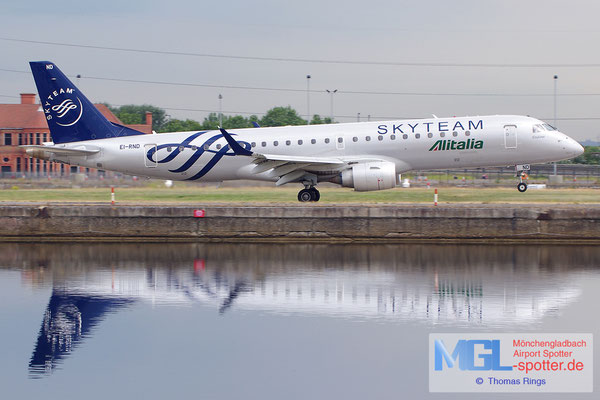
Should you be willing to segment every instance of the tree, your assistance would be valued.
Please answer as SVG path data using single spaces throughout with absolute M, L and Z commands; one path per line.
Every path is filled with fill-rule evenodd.
M 583 164 L 591 164 L 595 165 L 600 164 L 600 147 L 596 146 L 584 146 L 584 153 L 572 160 L 566 161 L 570 163 Z
M 246 128 L 253 127 L 251 120 L 240 115 L 232 116 L 222 115 L 222 127 L 226 129 L 233 129 Z M 202 124 L 202 129 L 207 130 L 214 130 L 218 129 L 219 125 L 219 117 L 217 113 L 210 113 L 204 120 Z M 254 117 L 256 120 L 257 116 L 251 116 L 250 118 Z
M 167 120 L 166 111 L 158 107 L 146 104 L 142 105 L 125 105 L 118 107 L 114 107 L 106 104 L 111 111 L 125 124 L 145 124 L 145 116 L 148 111 L 152 113 L 152 126 L 154 131 L 164 131 L 163 127 Z
M 316 114 L 315 114 L 312 119 L 310 124 L 312 125 L 323 124 L 329 124 L 333 123 L 332 119 L 329 117 L 321 118 L 320 115 Z
M 270 126 L 302 125 L 306 125 L 307 121 L 303 119 L 298 115 L 296 111 L 289 106 L 285 107 L 275 107 L 267 111 L 267 112 L 260 121 L 260 125 L 265 127 Z
M 188 119 L 184 120 L 174 119 L 169 119 L 163 126 L 160 132 L 170 132 L 193 131 L 198 131 L 203 130 L 202 124 L 194 120 Z

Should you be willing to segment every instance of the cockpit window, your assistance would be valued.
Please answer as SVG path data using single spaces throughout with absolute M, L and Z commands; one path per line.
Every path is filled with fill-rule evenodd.
M 558 130 L 554 127 L 548 124 L 543 124 L 544 128 L 547 128 L 545 129 L 551 131 L 555 131 Z
M 544 131 L 544 129 L 542 125 L 536 124 L 537 125 L 533 125 L 533 133 L 536 133 Z

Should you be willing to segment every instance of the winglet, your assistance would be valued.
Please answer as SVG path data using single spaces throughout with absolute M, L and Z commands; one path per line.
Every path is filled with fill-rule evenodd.
M 230 148 L 234 151 L 235 155 L 252 156 L 254 153 L 242 147 L 239 143 L 235 141 L 231 135 L 224 129 L 220 127 L 218 128 L 228 143 Z

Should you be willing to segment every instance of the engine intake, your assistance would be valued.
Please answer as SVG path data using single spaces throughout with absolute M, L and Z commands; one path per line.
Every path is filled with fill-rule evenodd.
M 358 191 L 371 191 L 389 189 L 395 187 L 397 177 L 395 164 L 387 161 L 378 161 L 356 164 L 350 169 L 344 170 L 334 181 L 340 184 L 344 187 L 351 187 Z

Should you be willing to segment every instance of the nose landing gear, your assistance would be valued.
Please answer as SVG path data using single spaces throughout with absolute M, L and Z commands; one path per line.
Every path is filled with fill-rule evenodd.
M 526 172 L 530 170 L 530 166 L 529 164 L 526 164 L 522 165 L 516 165 L 515 169 L 516 171 L 516 176 L 519 177 L 519 182 L 517 186 L 518 191 L 522 193 L 526 191 L 527 189 L 527 182 L 528 176 Z
M 320 200 L 320 192 L 313 186 L 301 190 L 298 194 L 298 200 L 301 202 L 306 202 L 313 201 L 315 202 Z

